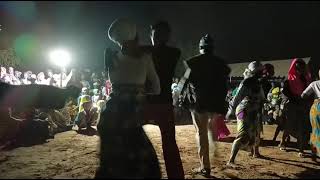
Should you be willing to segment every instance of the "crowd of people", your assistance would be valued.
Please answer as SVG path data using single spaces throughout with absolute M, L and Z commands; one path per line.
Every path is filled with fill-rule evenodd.
M 8 113 L 13 121 L 19 122 L 16 126 L 18 128 L 22 129 L 28 133 L 28 129 L 32 129 L 40 125 L 43 133 L 36 136 L 41 139 L 53 138 L 56 133 L 70 130 L 74 127 L 80 130 L 87 128 L 91 129 L 91 126 L 96 125 L 99 119 L 99 115 L 106 102 L 108 99 L 111 92 L 111 84 L 106 78 L 103 72 L 99 77 L 97 73 L 92 73 L 87 69 L 81 72 L 73 69 L 67 74 L 65 70 L 58 74 L 54 74 L 52 70 L 47 70 L 47 73 L 41 72 L 36 75 L 31 71 L 27 71 L 23 73 L 23 77 L 21 76 L 22 72 L 16 70 L 12 67 L 1 67 L 1 71 L 0 82 L 16 86 L 23 85 L 42 85 L 60 88 L 65 88 L 68 86 L 74 86 L 82 90 L 80 94 L 75 98 L 65 99 L 66 102 L 64 107 L 60 109 L 45 108 L 33 109 L 19 109 L 17 106 L 9 107 Z M 18 136 L 23 136 L 22 134 L 20 135 L 5 135 L 0 138 L 0 144 L 12 145 L 13 142 L 17 142 Z M 27 124 L 24 122 L 31 122 L 30 124 L 22 126 L 18 124 Z M 22 139 L 21 142 L 25 143 L 28 140 Z M 27 118 L 25 114 L 30 114 Z M 14 131 L 15 127 L 10 130 Z
M 14 69 L 13 67 L 8 67 L 8 71 L 6 67 L 1 67 L 1 73 L 0 80 L 3 82 L 8 83 L 14 85 L 25 85 L 34 84 L 49 85 L 59 87 L 65 87 L 67 82 L 70 80 L 72 73 L 66 74 L 66 72 L 62 72 L 62 85 L 61 82 L 61 73 L 59 74 L 55 74 L 49 69 L 45 75 L 44 71 L 37 74 L 35 74 L 31 71 L 22 72 Z
M 199 54 L 184 61 L 185 72 L 183 77 L 174 78 L 174 71 L 181 54 L 180 49 L 166 45 L 170 37 L 171 28 L 166 21 L 160 21 L 150 26 L 150 32 L 151 46 L 143 46 L 138 43 L 136 24 L 127 19 L 117 19 L 110 26 L 108 30 L 108 38 L 120 47 L 119 51 L 108 48 L 105 51 L 105 71 L 100 76 L 94 73 L 90 76 L 81 73 L 73 69 L 69 74 L 53 74 L 48 72 L 47 79 L 43 72 L 36 75 L 26 71 L 21 79 L 21 73 L 10 67 L 8 74 L 3 66 L 1 70 L 1 81 L 15 85 L 24 84 L 35 84 L 65 87 L 72 85 L 82 89 L 80 96 L 75 100 L 70 100 L 71 109 L 76 111 L 67 123 L 67 127 L 76 125 L 80 129 L 84 128 L 89 129 L 96 124 L 100 141 L 99 167 L 96 173 L 96 178 L 162 178 L 157 156 L 152 144 L 142 128 L 144 124 L 152 123 L 158 125 L 161 133 L 163 154 L 168 178 L 184 179 L 184 172 L 181 159 L 175 137 L 175 108 L 184 108 L 189 111 L 196 131 L 196 136 L 200 166 L 191 170 L 196 173 L 210 178 L 211 166 L 209 155 L 209 140 L 216 140 L 231 134 L 223 122 L 233 117 L 237 118 L 237 135 L 233 143 L 230 158 L 227 165 L 233 167 L 239 150 L 249 150 L 254 158 L 261 157 L 259 149 L 264 119 L 268 122 L 273 122 L 277 124 L 274 140 L 282 130 L 283 136 L 279 146 L 284 151 L 290 136 L 297 138 L 298 142 L 299 156 L 303 157 L 307 145 L 311 145 L 314 160 L 320 155 L 319 136 L 320 111 L 319 107 L 320 89 L 319 81 L 312 82 L 311 76 L 306 63 L 300 58 L 293 59 L 288 72 L 288 78 L 283 82 L 278 83 L 269 81 L 276 71 L 271 64 L 262 64 L 258 61 L 252 61 L 244 71 L 244 78 L 237 88 L 228 91 L 228 77 L 231 70 L 225 63 L 223 59 L 214 54 L 214 41 L 208 33 L 199 40 Z M 63 116 L 61 109 L 55 111 L 51 109 L 48 114 L 52 117 Z M 314 104 L 307 98 L 314 94 Z M 310 121 L 308 113 L 310 109 Z

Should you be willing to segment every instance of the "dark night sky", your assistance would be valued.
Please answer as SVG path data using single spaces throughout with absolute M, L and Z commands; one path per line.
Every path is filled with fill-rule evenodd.
M 116 17 L 128 17 L 137 22 L 139 29 L 139 36 L 143 44 L 150 44 L 149 37 L 149 24 L 158 19 L 165 19 L 171 24 L 173 32 L 170 44 L 180 47 L 184 56 L 194 55 L 197 51 L 196 47 L 201 36 L 208 32 L 215 38 L 216 54 L 222 56 L 229 62 L 248 61 L 249 58 L 257 58 L 265 60 L 274 59 L 284 59 L 296 56 L 302 57 L 309 56 L 317 52 L 320 28 L 320 2 L 256 2 L 252 1 L 246 2 L 184 2 L 180 1 L 174 2 L 169 1 L 163 2 L 99 2 L 0 2 L 0 24 L 3 24 L 3 30 L 0 41 L 4 41 L 4 36 L 11 39 L 11 45 L 15 38 L 27 33 L 37 40 L 37 49 L 24 61 L 30 61 L 37 65 L 46 63 L 48 50 L 60 46 L 64 47 L 72 52 L 74 62 L 91 67 L 102 67 L 103 61 L 103 51 L 106 46 L 113 45 L 110 41 L 105 39 L 107 28 Z M 193 47 L 193 51 L 189 49 Z

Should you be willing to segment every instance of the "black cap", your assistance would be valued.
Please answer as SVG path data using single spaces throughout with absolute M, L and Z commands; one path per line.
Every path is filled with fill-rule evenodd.
M 202 50 L 203 48 L 204 47 L 213 47 L 213 41 L 212 37 L 208 34 L 207 34 L 201 38 L 199 44 L 199 46 Z

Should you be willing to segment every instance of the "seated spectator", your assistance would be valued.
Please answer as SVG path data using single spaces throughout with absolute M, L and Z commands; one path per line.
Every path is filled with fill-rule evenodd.
M 11 79 L 15 78 L 14 73 L 14 68 L 13 67 L 9 67 L 9 71 L 8 75 L 9 75 Z
M 75 121 L 75 123 L 78 127 L 79 131 L 80 130 L 83 128 L 90 129 L 90 128 L 92 129 L 91 125 L 96 123 L 98 121 L 99 115 L 96 107 L 93 107 L 93 105 L 91 99 L 89 95 L 84 95 L 86 96 L 81 97 L 80 103 L 82 107 L 82 110 L 79 112 Z
M 92 85 L 94 86 L 94 83 L 97 83 L 100 84 L 100 80 L 98 75 L 96 73 L 92 73 L 91 78 L 91 83 L 93 83 Z
M 54 81 L 53 77 L 53 73 L 51 69 L 49 69 L 48 68 L 47 73 L 48 78 L 46 79 L 47 85 L 53 85 Z
M 48 121 L 37 118 L 35 110 L 32 108 L 27 108 L 23 110 L 13 111 L 12 108 L 9 108 L 7 113 L 4 113 L 4 111 L 1 111 L 2 118 L 10 124 L 10 129 L 4 132 L 4 136 L 1 137 L 0 142 L 4 144 L 4 148 L 10 148 L 17 147 L 23 145 L 32 145 L 45 142 L 48 138 L 53 138 L 49 132 L 49 125 Z
M 105 86 L 103 86 L 101 87 L 101 91 L 103 98 L 103 99 L 107 99 L 107 91 Z
M 82 94 L 78 97 L 77 104 L 79 108 L 79 112 L 83 109 L 81 105 L 81 98 L 84 96 L 89 95 L 89 91 L 88 88 L 84 87 L 83 86 L 81 93 Z
M 31 74 L 30 78 L 31 84 L 35 84 L 35 83 L 37 79 L 37 75 L 35 74 Z
M 89 89 L 91 88 L 90 84 L 86 79 L 84 74 L 81 74 L 81 79 L 82 87 L 85 87 Z
M 3 79 L 6 74 L 7 76 L 6 69 L 5 67 L 1 67 L 1 72 L 0 79 Z
M 179 80 L 178 78 L 174 78 L 173 81 L 172 86 L 171 84 L 172 97 L 174 106 L 177 102 L 179 97 L 179 95 L 180 89 L 178 85 L 179 81 Z
M 9 75 L 5 75 L 3 79 L 3 82 L 10 84 L 13 84 L 12 80 Z
M 35 83 L 36 84 L 48 85 L 47 81 L 46 83 L 45 74 L 42 72 L 40 72 L 37 76 Z
M 15 71 L 15 80 L 14 85 L 21 85 L 22 84 L 21 79 L 21 75 L 23 74 L 19 71 Z
M 68 114 L 68 117 L 71 117 L 69 118 L 70 120 L 70 124 L 74 124 L 74 122 L 73 122 L 76 117 L 78 113 L 78 109 L 79 109 L 77 105 L 77 103 L 74 98 L 69 98 L 67 101 L 66 105 L 65 106 L 63 110 L 62 108 L 62 113 L 64 114 Z
M 22 80 L 21 79 L 22 84 L 27 85 L 31 84 L 30 77 L 32 73 L 31 71 L 26 71 L 28 72 L 24 72 L 24 76 Z
M 54 128 L 50 129 L 50 133 L 53 135 L 57 133 L 63 132 L 66 131 L 71 130 L 73 125 L 70 125 L 70 121 L 72 120 L 68 118 L 71 118 L 67 116 L 58 110 L 51 109 L 46 113 L 48 120 L 49 124 Z
M 106 96 L 109 97 L 110 93 L 111 95 L 112 89 L 112 84 L 109 78 L 108 81 L 107 79 L 105 84 L 106 90 Z
M 60 87 L 61 86 L 60 83 L 60 75 L 58 74 L 53 74 L 53 81 L 52 85 L 56 87 Z
M 94 89 L 93 92 L 92 101 L 94 105 L 95 106 L 98 101 L 101 100 L 102 100 L 102 95 L 100 89 Z

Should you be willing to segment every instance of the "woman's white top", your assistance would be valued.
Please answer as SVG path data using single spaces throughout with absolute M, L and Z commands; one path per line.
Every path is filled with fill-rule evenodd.
M 123 55 L 120 50 L 117 54 L 117 58 L 113 58 L 113 67 L 110 71 L 109 74 L 112 84 L 117 85 L 124 85 L 128 84 L 133 85 L 144 85 L 147 79 L 151 83 L 150 90 L 147 90 L 147 93 L 154 94 L 160 94 L 161 89 L 160 88 L 160 83 L 159 78 L 156 72 L 152 58 L 151 54 L 143 54 L 140 58 L 130 57 L 132 56 Z
M 313 98 L 320 99 L 320 80 L 317 81 L 315 81 L 310 84 L 303 92 L 301 95 L 301 97 L 309 96 L 313 94 L 314 95 L 316 96 Z

